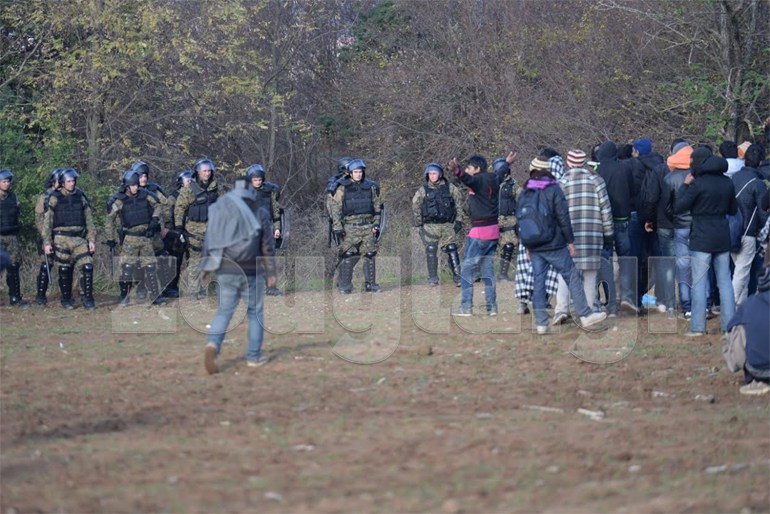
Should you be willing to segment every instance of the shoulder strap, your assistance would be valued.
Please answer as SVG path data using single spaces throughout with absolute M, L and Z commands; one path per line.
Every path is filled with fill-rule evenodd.
M 746 187 L 754 181 L 756 180 L 756 177 L 754 177 L 744 185 L 741 189 L 736 195 L 736 200 L 740 194 L 746 189 Z

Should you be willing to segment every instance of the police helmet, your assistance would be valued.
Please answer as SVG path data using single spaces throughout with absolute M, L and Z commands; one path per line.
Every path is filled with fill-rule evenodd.
M 510 171 L 510 166 L 508 162 L 503 158 L 496 158 L 493 164 L 493 170 L 496 175 L 507 175 Z
M 246 175 L 249 181 L 254 178 L 260 178 L 264 179 L 266 174 L 264 169 L 262 165 L 258 164 L 254 164 L 249 166 L 246 172 Z
M 186 179 L 188 180 L 192 180 L 193 174 L 194 173 L 190 170 L 183 170 L 177 174 L 176 181 L 176 186 L 177 188 L 181 188 L 184 184 L 184 180 Z
M 0 181 L 7 180 L 8 180 L 12 181 L 14 176 L 12 172 L 8 169 L 3 169 L 1 170 L 0 171 Z
M 443 167 L 439 163 L 433 162 L 427 165 L 424 170 L 424 174 L 425 180 L 428 180 L 428 174 L 431 172 L 438 172 L 441 179 L 444 173 Z
M 122 181 L 124 186 L 135 185 L 139 185 L 139 178 L 141 173 L 137 170 L 133 168 L 128 170 L 124 173 Z
M 343 157 L 338 160 L 337 165 L 337 171 L 339 174 L 343 174 L 347 172 L 347 165 L 354 159 L 351 157 Z
M 366 166 L 364 161 L 360 159 L 355 159 L 350 161 L 347 165 L 346 170 L 348 174 L 352 173 L 353 171 L 357 169 L 361 169 L 364 171 L 366 170 Z
M 149 175 L 150 172 L 149 165 L 142 161 L 137 161 L 132 164 L 130 169 L 137 172 L 140 176 L 143 175 Z
M 77 172 L 74 168 L 68 168 L 63 170 L 61 175 L 60 182 L 64 183 L 63 182 L 68 179 L 74 179 L 76 183 L 78 178 L 79 178 L 79 174 Z
M 56 168 L 50 172 L 47 178 L 46 183 L 46 187 L 52 187 L 55 182 L 60 182 L 61 176 L 63 169 L 61 168 Z
M 215 167 L 214 163 L 211 159 L 207 158 L 201 158 L 196 161 L 194 165 L 194 170 L 196 175 L 200 170 L 201 166 L 205 165 L 204 164 L 208 165 L 211 169 L 212 173 L 214 173 L 216 168 Z

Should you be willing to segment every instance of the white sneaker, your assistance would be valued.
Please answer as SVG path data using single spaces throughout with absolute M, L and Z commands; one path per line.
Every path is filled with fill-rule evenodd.
M 569 318 L 569 314 L 567 313 L 561 312 L 556 314 L 555 315 L 551 323 L 554 327 L 561 324 Z
M 546 325 L 538 325 L 536 328 L 536 332 L 538 335 L 542 335 L 550 333 L 549 332 L 549 327 Z
M 603 312 L 595 312 L 586 316 L 580 317 L 581 325 L 584 328 L 586 328 L 602 321 L 607 318 L 607 314 Z
M 667 308 L 665 304 L 658 304 L 657 307 L 656 307 L 659 313 L 665 313 L 667 312 Z
M 770 392 L 770 386 L 766 383 L 757 381 L 753 381 L 750 383 L 740 387 L 740 393 L 747 395 L 762 395 Z

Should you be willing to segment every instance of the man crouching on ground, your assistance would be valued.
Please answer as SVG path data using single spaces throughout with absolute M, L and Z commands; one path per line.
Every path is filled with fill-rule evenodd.
M 263 306 L 265 287 L 275 287 L 276 281 L 274 257 L 275 247 L 270 213 L 258 206 L 256 194 L 245 177 L 237 179 L 233 190 L 222 197 L 209 208 L 208 225 L 202 253 L 201 272 L 216 272 L 219 293 L 218 308 L 210 328 L 206 347 L 204 364 L 207 372 L 213 374 L 219 371 L 217 360 L 228 325 L 241 298 L 246 302 L 248 322 L 246 359 L 248 367 L 258 367 L 268 362 L 269 358 L 262 350 L 263 334 Z

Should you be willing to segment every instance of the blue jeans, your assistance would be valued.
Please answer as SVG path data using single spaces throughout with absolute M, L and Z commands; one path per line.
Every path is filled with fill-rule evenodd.
M 674 229 L 662 228 L 658 228 L 657 231 L 659 246 L 661 256 L 652 261 L 656 263 L 652 270 L 655 275 L 655 289 L 658 304 L 663 304 L 668 308 L 673 308 L 675 305 L 675 277 L 676 269 L 674 235 Z
M 620 299 L 628 301 L 635 305 L 639 306 L 635 284 L 635 280 L 637 273 L 637 264 L 633 262 L 633 257 L 629 232 L 629 221 L 614 221 L 614 229 L 615 251 L 619 259 Z
M 473 308 L 473 288 L 475 269 L 480 268 L 482 278 L 485 285 L 485 291 L 486 307 L 488 312 L 497 309 L 496 296 L 496 283 L 493 268 L 493 263 L 497 249 L 498 240 L 484 240 L 467 237 L 466 242 L 464 256 L 461 269 L 461 306 L 465 311 Z
M 580 317 L 591 314 L 592 310 L 587 303 L 579 270 L 575 267 L 574 262 L 566 247 L 557 250 L 545 251 L 530 251 L 534 278 L 533 302 L 535 319 L 538 326 L 546 326 L 548 322 L 547 304 L 545 286 L 547 270 L 550 264 L 559 273 L 568 285 L 570 296 L 574 304 L 575 309 Z
M 241 299 L 246 302 L 248 323 L 247 338 L 247 349 L 246 358 L 250 361 L 257 360 L 260 356 L 264 334 L 263 323 L 263 307 L 265 287 L 264 277 L 260 276 L 239 274 L 217 273 L 218 295 L 218 306 L 216 314 L 209 330 L 208 343 L 216 345 L 218 354 L 219 353 L 230 322 Z
M 691 288 L 692 284 L 691 263 L 689 243 L 690 228 L 674 228 L 674 248 L 676 259 L 676 279 L 678 286 L 680 307 L 683 312 L 692 312 L 691 299 Z
M 715 272 L 720 299 L 720 326 L 722 331 L 726 331 L 727 326 L 735 312 L 735 303 L 730 272 L 730 252 L 710 253 L 691 251 L 692 281 L 692 307 L 691 332 L 706 332 L 706 319 L 707 299 L 709 284 L 707 279 L 709 270 L 712 265 Z

